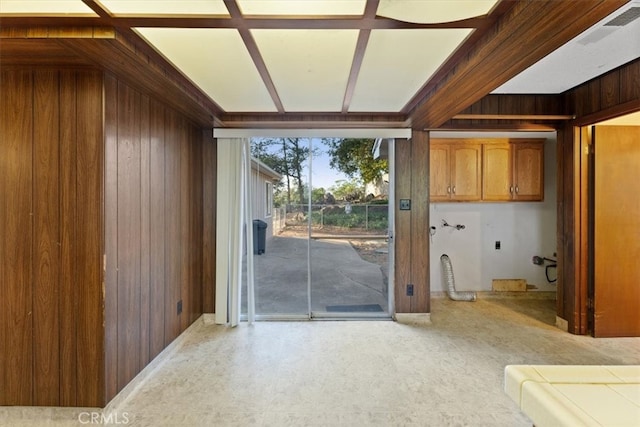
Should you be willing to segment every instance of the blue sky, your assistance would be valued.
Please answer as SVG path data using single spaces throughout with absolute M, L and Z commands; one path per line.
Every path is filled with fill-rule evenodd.
M 313 180 L 312 184 L 313 188 L 318 188 L 323 187 L 326 191 L 339 180 L 348 180 L 349 178 L 344 174 L 329 167 L 330 157 L 327 153 L 328 149 L 325 145 L 321 143 L 321 139 L 317 138 L 312 138 L 312 142 L 313 148 L 320 152 L 318 156 L 314 156 L 312 163 L 313 169 Z M 305 177 L 308 177 L 308 162 L 307 164 L 307 168 L 304 172 Z M 278 151 L 274 146 L 273 151 Z

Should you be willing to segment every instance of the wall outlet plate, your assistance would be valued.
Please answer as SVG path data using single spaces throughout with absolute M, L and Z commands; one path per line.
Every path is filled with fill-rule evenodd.
M 414 285 L 412 284 L 407 284 L 406 291 L 407 296 L 413 296 L 414 294 Z
M 399 202 L 399 209 L 402 210 L 410 210 L 411 208 L 411 200 L 409 199 L 400 199 Z

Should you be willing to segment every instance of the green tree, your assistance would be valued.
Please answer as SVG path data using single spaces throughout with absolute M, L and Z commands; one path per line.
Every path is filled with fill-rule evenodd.
M 341 200 L 352 201 L 361 198 L 364 192 L 364 186 L 356 179 L 352 179 L 350 180 L 340 180 L 336 182 L 336 184 L 329 189 L 334 196 L 337 200 Z
M 313 188 L 311 192 L 311 199 L 313 204 L 320 204 L 324 203 L 325 193 L 326 193 L 325 188 L 322 187 L 318 188 Z
M 330 163 L 330 167 L 342 172 L 352 178 L 360 179 L 362 183 L 377 182 L 381 179 L 383 174 L 388 172 L 388 163 L 386 159 L 373 159 L 373 147 L 376 140 L 370 139 L 359 139 L 347 138 L 345 139 L 325 139 L 324 141 L 329 148 L 328 153 L 331 157 Z
M 282 175 L 284 179 L 284 183 L 286 187 L 286 196 L 287 204 L 291 204 L 294 200 L 299 203 L 304 203 L 306 200 L 305 184 L 303 178 L 303 174 L 307 161 L 312 153 L 309 147 L 309 140 L 305 138 L 254 138 L 251 145 L 252 155 L 257 158 Z M 297 197 L 293 197 L 292 191 L 294 186 Z

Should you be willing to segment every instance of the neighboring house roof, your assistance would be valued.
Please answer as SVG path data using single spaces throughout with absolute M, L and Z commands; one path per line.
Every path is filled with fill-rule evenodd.
M 275 171 L 265 164 L 252 156 L 251 161 L 252 169 L 269 177 L 274 181 L 279 181 L 282 177 L 282 175 Z

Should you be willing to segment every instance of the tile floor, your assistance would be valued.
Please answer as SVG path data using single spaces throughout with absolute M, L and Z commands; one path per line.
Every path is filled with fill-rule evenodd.
M 555 301 L 547 299 L 481 297 L 476 303 L 454 302 L 444 298 L 433 298 L 431 324 L 419 326 L 383 321 L 264 322 L 232 329 L 198 322 L 181 339 L 181 344 L 138 387 L 101 419 L 103 425 L 162 426 L 532 426 L 503 391 L 503 369 L 506 364 L 640 364 L 640 338 L 597 339 L 565 333 L 554 327 Z M 75 408 L 22 408 L 0 407 L 0 426 L 92 425 L 89 411 Z

